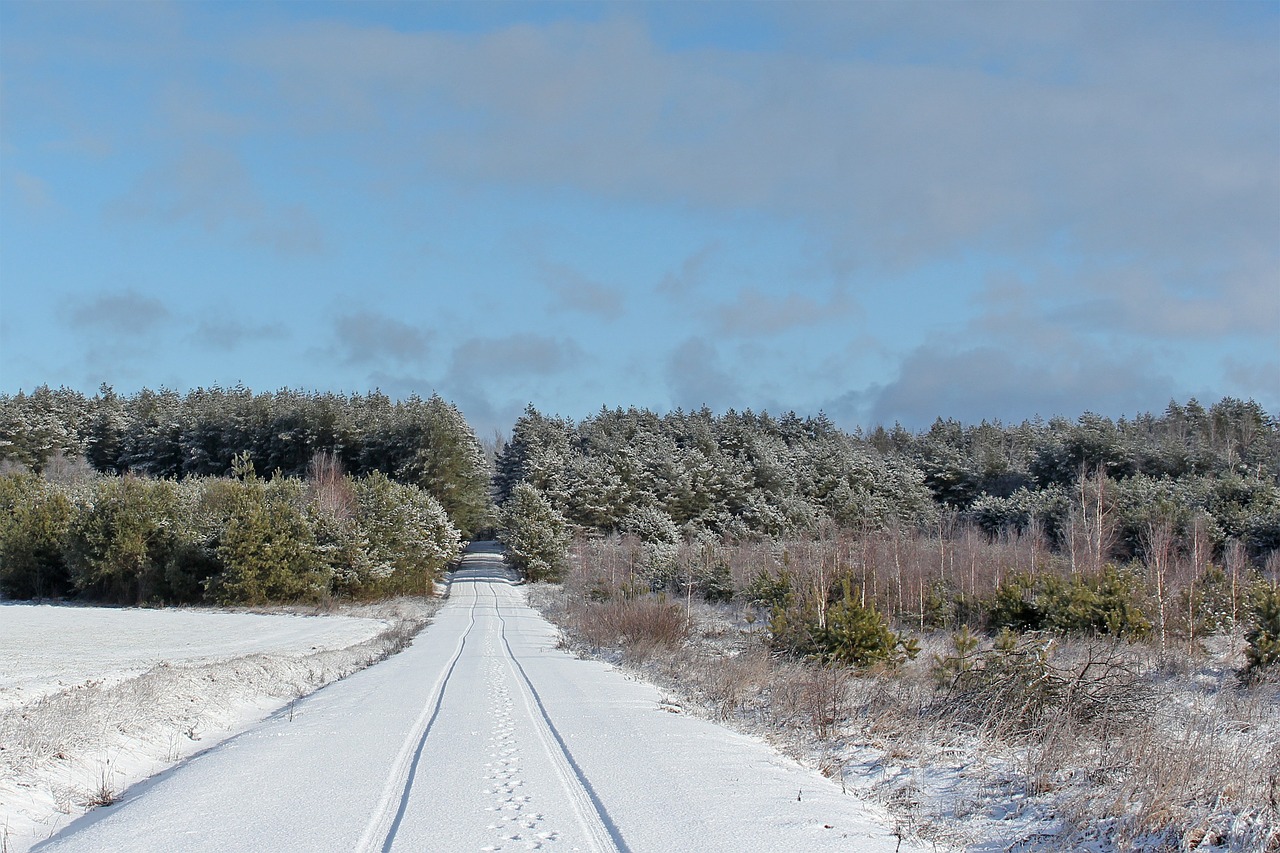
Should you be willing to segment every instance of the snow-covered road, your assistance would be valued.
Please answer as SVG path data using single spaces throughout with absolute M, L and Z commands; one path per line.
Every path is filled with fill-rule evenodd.
M 482 851 L 539 849 L 571 851 L 892 851 L 899 849 L 890 818 L 756 740 L 664 709 L 661 693 L 600 663 L 577 660 L 556 648 L 556 630 L 525 603 L 498 554 L 482 549 L 469 553 L 454 580 L 448 605 L 405 652 L 314 694 L 250 730 L 133 789 L 117 805 L 92 811 L 37 851 Z

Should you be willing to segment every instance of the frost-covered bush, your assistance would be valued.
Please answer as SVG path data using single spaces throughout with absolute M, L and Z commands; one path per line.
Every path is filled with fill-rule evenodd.
M 182 545 L 187 527 L 182 519 L 183 509 L 175 482 L 126 476 L 103 478 L 95 482 L 77 507 L 63 548 L 74 589 L 89 598 L 127 604 L 166 598 L 166 568 Z
M 366 597 L 431 592 L 434 577 L 460 553 L 460 535 L 442 505 L 422 488 L 393 481 L 380 474 L 357 480 L 332 471 L 325 485 L 288 477 L 258 478 L 247 454 L 235 459 L 236 478 L 190 477 L 180 481 L 127 476 L 100 476 L 85 482 L 55 483 L 28 473 L 0 475 L 0 590 L 12 597 L 66 596 L 117 603 L 181 603 L 209 600 L 226 604 L 325 599 L 331 595 Z
M 244 482 L 216 551 L 224 571 L 212 581 L 211 588 L 218 601 L 248 603 L 277 600 L 319 599 L 334 593 L 362 597 L 432 592 L 435 576 L 459 554 L 460 536 L 441 505 L 423 489 L 393 481 L 377 472 L 363 479 L 347 481 L 355 503 L 349 515 L 338 504 L 320 505 L 314 499 L 318 491 L 294 479 L 277 479 L 265 484 L 250 478 Z
M 272 601 L 316 600 L 328 594 L 330 577 L 323 562 L 312 530 L 299 506 L 284 489 L 269 489 L 257 483 L 247 483 L 246 488 L 250 490 L 222 533 L 216 553 L 224 569 L 211 583 L 210 590 L 218 602 L 224 604 L 260 604 Z
M 365 543 L 368 565 L 362 578 L 357 570 L 358 586 L 362 591 L 381 594 L 418 592 L 430 594 L 436 574 L 458 557 L 460 550 L 460 534 L 439 502 L 424 490 L 392 481 L 384 475 L 376 473 L 355 483 L 356 508 L 355 520 Z

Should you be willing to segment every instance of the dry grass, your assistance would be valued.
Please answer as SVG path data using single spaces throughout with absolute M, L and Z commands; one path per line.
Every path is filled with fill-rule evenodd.
M 776 657 L 768 651 L 759 625 L 745 624 L 730 608 L 695 607 L 684 625 L 685 609 L 651 599 L 593 602 L 544 586 L 532 600 L 565 629 L 571 645 L 586 653 L 614 655 L 677 697 L 683 706 L 770 738 L 785 749 L 896 811 L 901 829 L 949 847 L 994 842 L 1008 849 L 1280 851 L 1280 685 L 1240 688 L 1232 674 L 1237 663 L 1228 653 L 1174 659 L 1145 647 L 1106 641 L 1027 636 L 1003 655 L 987 645 L 978 655 L 987 671 L 957 680 L 938 679 L 935 660 L 951 652 L 948 635 L 924 635 L 924 653 L 898 671 L 862 673 Z
M 586 643 L 597 650 L 609 647 L 621 648 L 627 659 L 633 662 L 643 662 L 659 651 L 668 651 L 679 648 L 689 636 L 689 624 L 685 612 L 679 607 L 660 597 L 626 597 L 618 596 L 602 602 L 581 602 L 569 608 L 567 618 L 572 630 Z

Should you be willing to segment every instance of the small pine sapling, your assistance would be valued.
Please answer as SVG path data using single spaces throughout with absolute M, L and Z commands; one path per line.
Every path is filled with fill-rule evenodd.
M 1255 620 L 1253 625 L 1246 635 L 1246 665 L 1240 674 L 1245 681 L 1256 681 L 1262 678 L 1266 671 L 1280 662 L 1280 586 L 1263 586 L 1254 595 L 1253 608 Z

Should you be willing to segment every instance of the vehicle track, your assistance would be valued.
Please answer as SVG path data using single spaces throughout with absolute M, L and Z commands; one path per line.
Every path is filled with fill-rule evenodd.
M 434 725 L 446 703 L 450 680 L 464 654 L 481 617 L 488 615 L 490 606 L 497 621 L 497 650 L 545 755 L 591 849 L 597 853 L 631 853 L 603 803 L 574 758 L 509 642 L 502 598 L 497 587 L 511 585 L 511 575 L 495 555 L 481 553 L 466 561 L 453 582 L 454 595 L 466 587 L 472 596 L 467 623 L 448 662 L 431 689 L 429 699 L 396 758 L 379 801 L 356 848 L 359 853 L 391 853 L 408 809 L 423 752 Z M 521 814 L 530 799 L 515 792 L 519 786 L 517 749 L 512 738 L 514 705 L 501 670 L 488 669 L 489 695 L 494 712 L 496 760 L 490 768 L 491 793 L 503 796 L 495 811 L 511 811 L 502 817 L 530 834 L 534 848 L 559 837 L 558 831 L 540 832 L 541 815 L 531 811 Z M 507 835 L 505 841 L 520 839 L 521 835 Z
M 433 724 L 440 714 L 448 683 L 466 646 L 468 638 L 476 624 L 475 612 L 480 603 L 479 595 L 475 595 L 470 608 L 468 625 L 459 638 L 455 651 L 433 686 L 430 699 L 405 740 L 393 764 L 377 806 L 355 848 L 358 853 L 390 852 L 397 831 L 405 815 L 420 758 Z
M 499 636 L 509 670 L 520 690 L 524 704 L 545 753 L 555 769 L 562 787 L 574 810 L 585 836 L 599 853 L 631 853 L 629 848 L 589 780 L 583 772 L 547 712 L 546 708 L 527 674 L 512 650 L 507 635 L 507 621 L 503 615 L 496 591 L 493 591 L 495 611 L 499 622 Z

